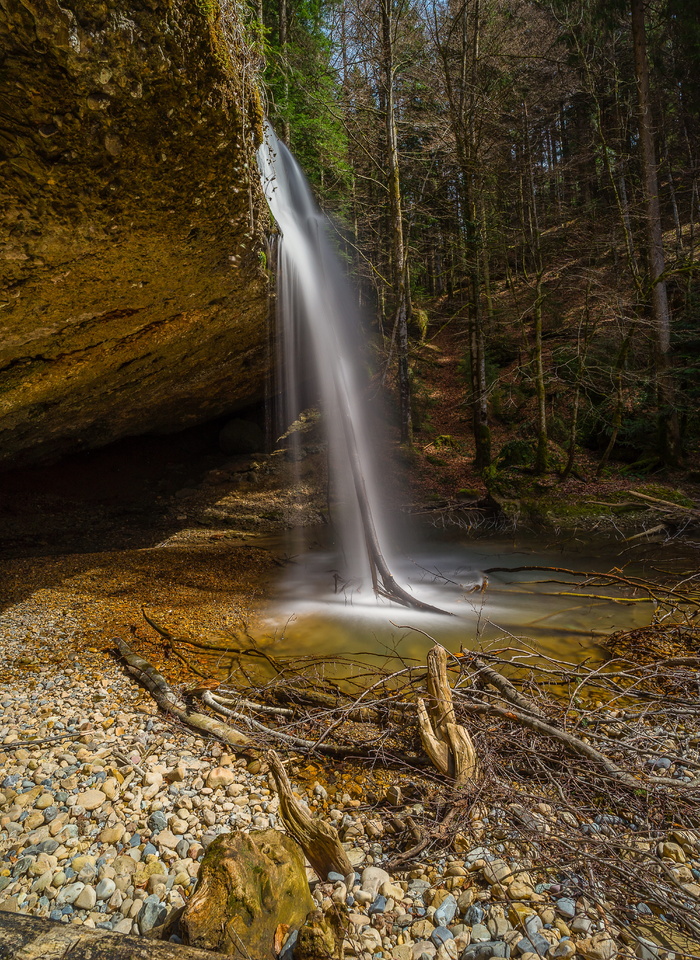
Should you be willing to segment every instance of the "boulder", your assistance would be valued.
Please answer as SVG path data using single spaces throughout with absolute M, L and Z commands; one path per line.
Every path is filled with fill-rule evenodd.
M 253 155 L 262 130 L 262 108 L 239 7 L 221 0 L 125 0 L 117 6 L 94 0 L 65 6 L 59 0 L 9 1 L 0 5 L 0 46 L 3 69 L 3 109 L 0 246 L 0 466 L 38 462 L 136 434 L 177 431 L 262 400 L 267 366 L 267 279 L 263 235 L 269 221 Z
M 289 837 L 275 830 L 248 833 L 236 832 L 217 837 L 208 847 L 200 868 L 198 885 L 180 920 L 180 927 L 185 943 L 238 958 L 253 957 L 257 960 L 274 960 L 274 937 L 279 924 L 287 924 L 291 929 L 299 928 L 315 905 L 310 895 L 301 848 Z

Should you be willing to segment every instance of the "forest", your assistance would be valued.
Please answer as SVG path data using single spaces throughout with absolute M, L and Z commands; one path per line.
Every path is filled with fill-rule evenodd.
M 372 327 L 368 359 L 376 384 L 391 386 L 400 440 L 423 448 L 431 442 L 429 387 L 432 344 L 449 335 L 459 351 L 459 400 L 465 447 L 477 476 L 497 490 L 503 467 L 516 466 L 542 473 L 643 476 L 658 469 L 690 466 L 697 449 L 699 298 L 697 263 L 700 25 L 691 5 L 680 0 L 601 2 L 594 0 L 445 0 L 387 0 L 376 5 L 354 0 L 276 0 L 257 8 L 269 115 L 278 133 L 296 154 L 328 214 Z M 443 455 L 461 441 L 436 432 Z

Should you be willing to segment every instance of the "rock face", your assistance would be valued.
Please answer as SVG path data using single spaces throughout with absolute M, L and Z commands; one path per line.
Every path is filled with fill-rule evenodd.
M 189 944 L 200 948 L 219 951 L 229 956 L 273 960 L 275 932 L 281 923 L 294 929 L 300 927 L 307 915 L 315 906 L 309 891 L 301 849 L 291 838 L 273 829 L 246 834 L 239 832 L 221 836 L 210 845 L 202 862 L 196 891 L 190 900 L 180 921 L 180 928 Z
M 260 192 L 254 158 L 262 117 L 249 38 L 227 0 L 126 0 L 117 6 L 100 1 L 0 0 L 0 60 L 3 123 L 0 132 L 0 425 L 0 464 L 13 465 L 55 457 L 63 452 L 100 445 L 127 434 L 177 430 L 261 399 L 265 374 L 267 290 L 261 234 L 268 218 Z

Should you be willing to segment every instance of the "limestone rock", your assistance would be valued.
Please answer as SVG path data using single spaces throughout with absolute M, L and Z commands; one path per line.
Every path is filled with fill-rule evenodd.
M 209 788 L 215 789 L 228 786 L 234 782 L 235 776 L 231 770 L 224 767 L 216 767 L 208 774 L 206 783 Z
M 512 879 L 512 873 L 509 866 L 502 860 L 495 859 L 486 863 L 482 869 L 483 876 L 489 884 L 493 885 L 498 883 L 502 884 L 506 884 Z
M 579 940 L 576 945 L 576 952 L 587 960 L 611 960 L 618 955 L 618 949 L 615 943 L 606 932 L 601 932 L 589 938 Z
M 236 957 L 252 956 L 259 960 L 273 960 L 274 933 L 281 923 L 297 929 L 314 906 L 308 887 L 301 849 L 291 838 L 274 830 L 245 833 L 237 832 L 217 837 L 209 846 L 201 865 L 198 887 L 189 902 L 181 919 L 181 930 L 190 945 Z
M 87 811 L 91 811 L 98 808 L 100 806 L 106 801 L 107 797 L 101 790 L 93 789 L 88 789 L 78 795 L 78 803 Z
M 262 429 L 254 422 L 234 418 L 225 425 L 220 432 L 218 441 L 220 450 L 225 454 L 234 455 L 251 454 L 264 450 L 265 438 Z
M 20 465 L 139 433 L 177 430 L 251 404 L 264 396 L 267 295 L 262 236 L 267 217 L 253 155 L 262 117 L 253 64 L 247 61 L 237 7 L 222 0 L 194 3 L 187 0 L 127 0 L 116 8 L 95 0 L 65 7 L 57 0 L 38 4 L 11 2 L 0 12 L 0 47 L 3 53 L 3 175 L 0 179 L 0 269 L 2 417 L 0 460 Z

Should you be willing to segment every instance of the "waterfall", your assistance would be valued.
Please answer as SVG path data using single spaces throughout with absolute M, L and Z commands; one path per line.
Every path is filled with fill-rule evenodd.
M 339 535 L 347 580 L 371 580 L 375 593 L 409 606 L 441 612 L 414 597 L 396 582 L 389 568 L 384 547 L 386 532 L 378 489 L 377 467 L 366 427 L 368 419 L 360 386 L 359 365 L 361 326 L 356 300 L 327 234 L 327 220 L 318 207 L 302 171 L 289 151 L 266 123 L 264 141 L 258 151 L 258 161 L 264 193 L 280 233 L 277 245 L 277 297 L 278 361 L 282 374 L 286 427 L 300 414 L 302 384 L 312 377 L 318 387 L 328 439 L 331 480 L 336 502 L 333 519 Z

